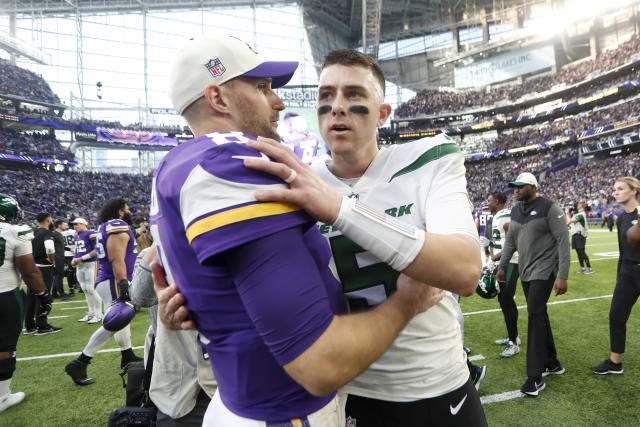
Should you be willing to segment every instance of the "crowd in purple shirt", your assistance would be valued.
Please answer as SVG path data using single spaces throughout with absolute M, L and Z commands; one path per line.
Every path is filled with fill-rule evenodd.
M 48 83 L 40 76 L 26 69 L 13 65 L 8 60 L 0 59 L 0 95 L 4 94 L 18 96 L 34 100 L 51 103 L 60 103 L 60 99 L 51 89 Z
M 413 98 L 399 107 L 395 112 L 395 118 L 406 118 L 450 112 L 457 112 L 482 107 L 489 107 L 501 101 L 514 102 L 528 94 L 544 92 L 555 86 L 562 84 L 570 85 L 587 79 L 597 70 L 606 71 L 626 63 L 632 55 L 640 52 L 640 36 L 634 36 L 617 47 L 603 52 L 594 60 L 581 61 L 563 68 L 554 74 L 531 78 L 526 80 L 521 84 L 511 85 L 505 85 L 487 90 L 469 90 L 452 92 L 435 90 L 424 90 L 420 92 Z M 603 86 L 609 86 L 612 82 L 607 82 Z
M 478 208 L 487 198 L 489 193 L 494 190 L 508 191 L 507 184 L 523 171 L 528 171 L 538 175 L 540 183 L 538 189 L 540 194 L 557 202 L 562 206 L 569 206 L 579 202 L 587 202 L 592 209 L 611 208 L 615 203 L 612 193 L 613 184 L 616 178 L 622 176 L 632 176 L 640 172 L 640 155 L 635 153 L 602 159 L 591 159 L 577 165 L 565 168 L 553 173 L 540 174 L 564 160 L 577 156 L 577 147 L 573 146 L 541 154 L 535 153 L 519 156 L 511 156 L 496 160 L 467 161 L 466 165 L 467 171 L 467 186 L 472 203 Z
M 150 202 L 151 182 L 151 177 L 140 175 L 101 173 L 64 171 L 60 172 L 51 171 L 41 168 L 26 168 L 17 170 L 5 169 L 0 169 L 0 187 L 3 191 L 15 196 L 28 217 L 35 216 L 38 212 L 45 211 L 50 212 L 54 218 L 61 217 L 68 218 L 80 216 L 96 225 L 97 219 L 97 213 L 106 200 L 117 197 L 126 199 L 134 217 L 139 214 L 147 217 Z
M 44 133 L 35 132 L 30 134 L 20 132 L 7 128 L 0 128 L 0 154 L 8 154 L 38 158 L 66 160 L 74 160 L 74 155 L 67 149 L 62 146 L 54 137 Z

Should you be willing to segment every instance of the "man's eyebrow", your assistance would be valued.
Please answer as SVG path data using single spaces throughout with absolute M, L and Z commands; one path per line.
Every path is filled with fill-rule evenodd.
M 348 90 L 356 90 L 367 91 L 366 87 L 365 87 L 361 85 L 347 85 L 343 87 Z M 327 90 L 335 90 L 336 88 L 335 86 L 331 85 L 322 85 L 324 86 L 320 86 L 318 90 L 320 91 Z

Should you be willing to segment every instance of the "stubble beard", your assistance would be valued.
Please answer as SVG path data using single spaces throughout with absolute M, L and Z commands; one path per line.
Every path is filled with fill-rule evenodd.
M 257 137 L 263 137 L 273 139 L 280 142 L 280 136 L 273 128 L 270 121 L 264 120 L 259 120 L 256 116 L 255 112 L 249 108 L 242 106 L 241 108 L 242 118 L 240 125 L 240 129 L 243 133 Z

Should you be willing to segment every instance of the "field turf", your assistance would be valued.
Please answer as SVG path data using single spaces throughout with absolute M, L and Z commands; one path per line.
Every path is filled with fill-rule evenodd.
M 506 335 L 506 330 L 497 299 L 485 300 L 476 295 L 462 300 L 462 308 L 465 313 L 465 345 L 471 348 L 473 356 L 485 358 L 473 363 L 488 366 L 487 376 L 480 389 L 481 398 L 493 403 L 485 403 L 484 408 L 489 426 L 640 426 L 640 320 L 637 307 L 633 311 L 627 325 L 627 350 L 623 357 L 624 374 L 619 376 L 596 376 L 588 368 L 603 361 L 609 353 L 608 313 L 615 282 L 617 255 L 616 233 L 602 232 L 595 226 L 587 241 L 587 250 L 596 273 L 592 275 L 575 274 L 578 264 L 573 250 L 568 294 L 558 297 L 552 294 L 548 308 L 560 361 L 567 371 L 564 375 L 545 377 L 547 386 L 537 398 L 515 396 L 525 380 L 527 313 L 521 285 L 516 295 L 516 303 L 520 308 L 518 325 L 523 343 L 520 354 L 508 359 L 500 359 L 501 347 L 494 345 L 493 341 Z M 18 345 L 18 362 L 11 389 L 28 394 L 24 401 L 0 414 L 0 427 L 105 426 L 111 409 L 124 405 L 125 394 L 119 375 L 120 354 L 113 339 L 103 348 L 117 351 L 97 354 L 88 369 L 89 375 L 96 380 L 95 384 L 84 387 L 76 386 L 64 372 L 64 366 L 80 352 L 97 326 L 77 322 L 85 313 L 87 307 L 82 293 L 72 300 L 54 305 L 52 316 L 69 316 L 50 320 L 51 324 L 65 328 L 60 333 L 44 336 L 21 336 Z M 132 344 L 142 347 L 149 322 L 146 310 L 142 308 L 132 323 Z M 47 355 L 52 357 L 41 359 L 21 360 L 25 358 Z M 498 402 L 503 396 L 512 398 Z M 135 352 L 142 356 L 142 348 Z

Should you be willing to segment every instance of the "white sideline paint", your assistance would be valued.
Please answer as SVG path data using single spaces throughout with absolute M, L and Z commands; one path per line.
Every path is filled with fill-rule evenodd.
M 46 318 L 50 319 L 54 319 L 67 318 L 70 316 L 49 316 Z
M 89 307 L 86 305 L 82 306 L 74 307 L 68 307 L 62 308 L 59 310 L 85 310 Z
M 69 301 L 53 302 L 53 305 L 64 304 L 72 304 L 76 303 L 79 304 L 83 303 L 86 304 L 86 300 L 77 300 L 75 301 Z
M 600 299 L 611 298 L 613 295 L 604 295 L 602 296 L 590 297 L 586 298 L 582 298 L 569 300 L 550 302 L 547 303 L 547 305 L 553 305 L 584 301 Z M 491 309 L 487 310 L 472 312 L 463 313 L 464 316 L 496 312 L 501 312 L 501 309 Z M 517 306 L 518 309 L 526 309 L 526 305 L 521 306 Z
M 480 399 L 482 405 L 493 403 L 505 401 L 523 397 L 525 395 L 519 390 L 510 391 L 498 394 L 483 396 Z
M 64 353 L 47 355 L 28 357 L 20 358 L 16 358 L 16 361 L 26 361 L 44 359 L 74 356 L 78 356 L 82 352 L 73 352 L 69 353 Z M 99 353 L 118 352 L 122 350 L 119 348 L 112 348 L 110 349 L 104 349 L 97 352 Z M 143 346 L 135 346 L 131 348 L 135 350 L 145 348 Z
M 472 362 L 480 360 L 484 360 L 486 358 L 482 355 L 473 355 L 475 356 L 468 357 L 468 360 Z

